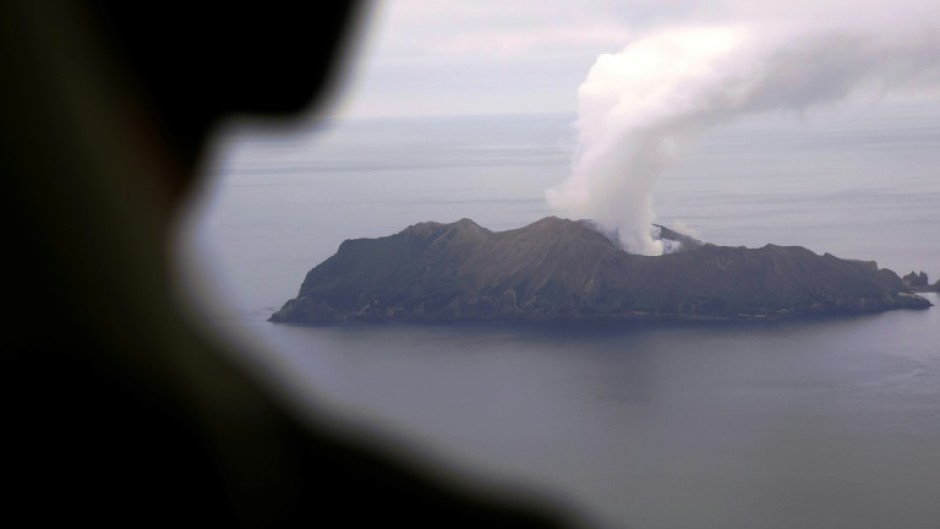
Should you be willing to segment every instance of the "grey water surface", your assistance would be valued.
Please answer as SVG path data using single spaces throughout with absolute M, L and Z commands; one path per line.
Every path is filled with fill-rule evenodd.
M 423 326 L 419 325 L 292 326 L 267 323 L 267 315 L 296 293 L 307 270 L 334 253 L 342 239 L 388 235 L 422 220 L 453 221 L 466 216 L 493 230 L 516 228 L 550 214 L 542 194 L 567 176 L 575 141 L 572 116 L 549 115 L 367 120 L 318 126 L 289 135 L 263 131 L 235 131 L 223 135 L 205 169 L 214 177 L 182 230 L 181 253 L 189 271 L 183 286 L 201 307 L 203 324 L 256 347 L 259 357 L 308 387 L 315 400 L 457 471 L 530 487 L 569 503 L 599 523 L 617 528 L 939 528 L 940 522 L 940 307 L 848 318 L 741 325 L 538 327 L 490 325 Z M 924 269 L 934 282 L 940 272 L 940 114 L 934 106 L 887 105 L 824 112 L 798 119 L 781 116 L 743 121 L 705 135 L 655 187 L 656 210 L 664 224 L 685 227 L 704 240 L 729 245 L 795 244 L 843 257 L 871 259 L 900 273 Z

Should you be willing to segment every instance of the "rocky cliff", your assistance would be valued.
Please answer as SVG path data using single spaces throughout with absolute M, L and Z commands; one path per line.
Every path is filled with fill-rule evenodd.
M 308 273 L 297 295 L 269 318 L 273 321 L 304 322 L 359 321 L 506 321 L 613 320 L 645 318 L 704 319 L 763 319 L 839 313 L 858 313 L 931 306 L 927 300 L 912 293 L 896 273 L 869 262 L 840 259 L 829 254 L 818 255 L 804 248 L 769 245 L 755 249 L 709 245 L 659 226 L 659 233 L 675 251 L 657 258 L 630 254 L 586 223 L 550 217 L 519 229 L 493 233 L 468 219 L 449 224 L 426 222 L 413 225 L 397 234 L 375 239 L 346 240 L 335 254 Z
M 907 288 L 913 292 L 940 292 L 940 280 L 935 281 L 933 284 L 930 284 L 927 274 L 923 271 L 918 274 L 912 271 L 912 272 L 902 277 L 902 281 Z

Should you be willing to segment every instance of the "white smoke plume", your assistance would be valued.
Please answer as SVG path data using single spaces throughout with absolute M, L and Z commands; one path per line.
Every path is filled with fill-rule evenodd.
M 772 27 L 746 23 L 724 26 L 669 28 L 641 35 L 620 52 L 599 56 L 578 91 L 577 147 L 571 175 L 563 184 L 546 192 L 549 204 L 567 216 L 592 219 L 607 230 L 616 231 L 629 252 L 655 256 L 663 253 L 662 241 L 655 240 L 651 231 L 655 218 L 652 193 L 653 181 L 673 164 L 683 145 L 710 128 L 745 114 L 785 111 L 801 112 L 813 106 L 859 97 L 873 101 L 891 91 L 908 87 L 940 87 L 940 33 L 927 24 L 940 23 L 939 17 L 892 25 L 893 31 L 873 24 L 826 28 L 826 20 L 811 24 L 777 24 Z

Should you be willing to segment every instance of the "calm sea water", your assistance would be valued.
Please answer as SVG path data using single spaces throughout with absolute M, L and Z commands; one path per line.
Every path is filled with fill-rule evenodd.
M 253 344 L 254 358 L 320 405 L 327 405 L 447 467 L 488 479 L 528 485 L 564 501 L 599 523 L 617 528 L 940 528 L 940 307 L 846 319 L 754 325 L 565 328 L 401 325 L 304 327 L 269 324 L 264 318 L 296 292 L 307 270 L 335 252 L 342 239 L 388 235 L 422 220 L 452 221 L 467 216 L 494 230 L 516 228 L 550 214 L 542 194 L 566 176 L 574 141 L 571 116 L 491 117 L 377 120 L 323 125 L 286 133 L 239 129 L 223 135 L 205 168 L 213 177 L 182 229 L 181 254 L 187 272 L 183 284 L 209 328 L 224 330 L 233 341 Z M 925 270 L 934 281 L 940 274 L 940 108 L 921 105 L 886 105 L 862 109 L 820 112 L 798 120 L 784 117 L 747 120 L 705 136 L 656 187 L 657 211 L 665 225 L 679 223 L 707 241 L 731 245 L 796 244 L 846 257 L 872 259 L 896 271 Z

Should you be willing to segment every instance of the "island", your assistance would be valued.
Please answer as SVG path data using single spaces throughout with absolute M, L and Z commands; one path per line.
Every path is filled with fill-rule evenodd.
M 271 316 L 269 321 L 304 323 L 349 322 L 456 322 L 460 321 L 531 322 L 659 319 L 666 320 L 762 320 L 840 314 L 870 313 L 898 309 L 925 309 L 932 305 L 890 269 L 879 269 L 876 262 L 844 259 L 827 254 L 819 255 L 803 247 L 767 245 L 760 248 L 730 247 L 705 243 L 662 226 L 655 227 L 668 252 L 658 257 L 626 253 L 615 238 L 601 232 L 590 222 L 548 217 L 522 228 L 498 232 L 491 231 L 466 218 L 453 223 L 421 222 L 385 238 L 345 240 L 331 257 L 308 272 L 297 295 Z

